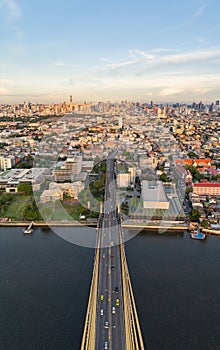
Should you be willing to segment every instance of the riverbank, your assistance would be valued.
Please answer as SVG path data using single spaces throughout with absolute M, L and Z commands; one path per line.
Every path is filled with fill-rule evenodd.
M 215 230 L 202 228 L 201 231 L 202 229 L 202 233 L 203 232 L 210 235 L 220 236 L 220 231 L 219 230 Z
M 202 227 L 200 227 L 200 230 L 204 233 L 208 235 L 220 236 L 220 230 L 209 229 Z M 193 230 L 198 226 L 197 222 L 196 224 L 190 223 L 188 227 L 188 230 Z
M 148 224 L 144 223 L 145 224 L 127 223 L 122 224 L 122 228 L 126 229 L 130 229 L 153 230 L 160 230 L 162 229 L 168 231 L 186 231 L 187 229 L 187 225 L 181 225 L 175 226 L 169 225 L 169 223 L 161 225 L 157 223 L 153 224 L 153 223 Z M 42 222 L 38 221 L 33 223 L 34 228 L 35 227 L 79 227 L 86 226 L 95 227 L 97 226 L 97 222 L 78 221 L 64 222 L 60 221 Z M 9 222 L 0 222 L 0 227 L 24 227 L 28 226 L 31 222 L 15 221 L 11 221 Z
M 136 229 L 151 230 L 156 230 L 173 231 L 186 231 L 187 229 L 187 225 L 177 226 L 173 226 L 168 224 L 164 225 L 154 224 L 146 224 L 142 225 L 134 224 L 122 224 L 122 228 L 127 229 Z
M 38 221 L 40 222 L 34 222 L 33 225 L 35 227 L 74 227 L 91 226 L 96 227 L 98 223 L 94 222 L 76 222 L 78 221 L 68 222 L 56 221 L 48 222 L 44 222 Z M 26 222 L 20 221 L 12 221 L 8 222 L 0 222 L 0 227 L 25 227 L 30 225 L 30 221 Z

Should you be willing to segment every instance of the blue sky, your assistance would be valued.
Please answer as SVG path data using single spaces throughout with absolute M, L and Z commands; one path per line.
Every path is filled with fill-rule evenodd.
M 71 93 L 75 102 L 88 101 L 111 100 L 117 101 L 121 99 L 162 102 L 189 102 L 193 100 L 214 101 L 220 98 L 220 23 L 219 19 L 220 5 L 219 0 L 187 0 L 183 1 L 145 0 L 128 1 L 117 0 L 106 1 L 92 0 L 43 0 L 34 1 L 20 0 L 0 0 L 0 103 L 15 103 L 25 100 L 36 102 L 57 102 L 67 100 Z

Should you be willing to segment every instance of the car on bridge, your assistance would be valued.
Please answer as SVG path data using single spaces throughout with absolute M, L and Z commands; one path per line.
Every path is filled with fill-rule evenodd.
M 109 327 L 109 323 L 110 322 L 106 321 L 104 327 L 106 329 L 110 328 Z
M 114 306 L 112 308 L 112 313 L 115 314 L 116 310 Z
M 108 349 L 108 343 L 109 342 L 105 341 L 104 348 L 106 350 Z
M 117 297 L 116 302 L 116 306 L 119 306 L 120 302 L 120 301 Z
M 103 316 L 104 312 L 102 308 L 100 311 L 100 315 Z
M 104 298 L 104 296 L 105 295 L 101 294 L 100 298 L 103 302 Z

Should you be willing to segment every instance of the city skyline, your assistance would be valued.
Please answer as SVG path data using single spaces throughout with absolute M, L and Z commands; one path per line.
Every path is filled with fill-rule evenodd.
M 153 101 L 157 103 L 202 101 L 208 103 L 219 99 L 219 89 L 220 47 L 217 42 L 219 29 L 218 16 L 220 5 L 217 1 L 188 0 L 182 4 L 173 2 L 168 4 L 160 0 L 152 2 L 136 1 L 113 1 L 109 4 L 97 0 L 92 3 L 88 1 L 78 2 L 66 1 L 62 3 L 55 1 L 46 3 L 41 0 L 36 3 L 27 3 L 23 0 L 0 0 L 0 21 L 2 54 L 0 60 L 0 103 L 18 103 L 24 100 L 36 102 L 49 103 L 65 100 L 71 93 L 74 102 L 108 100 L 115 101 L 124 100 Z

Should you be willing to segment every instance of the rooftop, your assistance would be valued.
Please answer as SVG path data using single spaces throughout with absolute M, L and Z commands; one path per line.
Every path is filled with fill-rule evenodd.
M 164 209 L 168 209 L 169 205 L 169 201 L 163 187 L 163 185 L 161 181 L 149 181 L 146 180 L 142 181 L 142 192 L 143 204 L 145 208 L 148 207 L 158 207 L 158 209 L 161 205 Z

